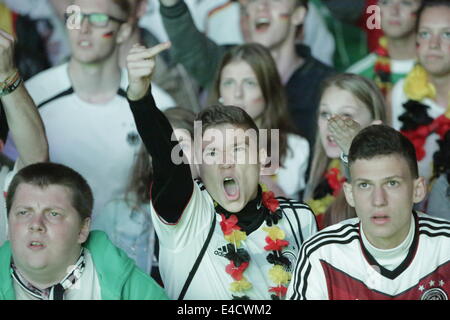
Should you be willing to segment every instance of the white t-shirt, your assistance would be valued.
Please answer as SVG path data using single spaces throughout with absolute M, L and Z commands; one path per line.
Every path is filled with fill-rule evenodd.
M 420 175 L 430 179 L 433 173 L 433 155 L 439 148 L 437 142 L 440 138 L 437 134 L 433 133 L 427 137 L 424 148 L 426 152 L 425 158 L 418 162 L 419 174 Z M 401 79 L 394 87 L 392 93 L 392 119 L 393 127 L 397 130 L 401 130 L 402 122 L 397 118 L 405 112 L 403 105 L 408 99 L 404 91 L 404 87 L 405 79 Z M 427 98 L 420 102 L 430 107 L 427 111 L 429 116 L 434 119 L 435 119 L 444 113 L 445 109 L 429 98 Z
M 77 171 L 86 179 L 93 191 L 95 203 L 93 211 L 94 215 L 100 211 L 106 203 L 122 194 L 129 180 L 130 170 L 133 165 L 141 143 L 130 108 L 126 99 L 127 73 L 123 71 L 119 93 L 110 101 L 103 104 L 92 104 L 80 99 L 73 91 L 68 72 L 68 64 L 62 65 L 42 72 L 26 82 L 26 86 L 37 106 L 44 123 L 49 145 L 50 160 L 57 163 L 61 163 L 70 167 Z M 175 105 L 173 99 L 156 85 L 152 85 L 152 93 L 159 108 L 164 109 Z M 9 137 L 5 149 L 10 158 L 15 156 Z
M 80 279 L 72 286 L 65 291 L 64 296 L 64 300 L 101 300 L 101 289 L 98 277 L 90 252 L 85 247 L 84 251 L 85 257 L 85 269 L 84 269 Z M 24 290 L 17 282 L 13 280 L 13 284 L 17 300 L 39 300 Z
M 153 206 L 151 209 L 153 222 L 160 242 L 159 266 L 166 292 L 171 299 L 177 299 L 206 239 L 211 227 L 214 217 L 216 225 L 212 237 L 197 271 L 184 298 L 188 300 L 199 299 L 217 300 L 221 299 L 227 300 L 232 298 L 232 294 L 239 296 L 246 294 L 252 299 L 270 299 L 269 287 L 274 286 L 268 276 L 268 270 L 274 266 L 266 261 L 268 253 L 265 249 L 267 233 L 261 229 L 266 226 L 265 222 L 256 230 L 249 235 L 242 245 L 250 255 L 250 264 L 244 275 L 253 286 L 251 290 L 244 293 L 234 293 L 229 290 L 230 284 L 234 281 L 225 269 L 230 262 L 225 256 L 227 243 L 220 226 L 221 217 L 215 211 L 213 200 L 202 184 L 199 182 L 194 184 L 194 189 L 190 200 L 177 224 L 168 224 L 159 217 Z M 317 230 L 315 219 L 311 210 L 305 205 L 293 200 L 289 201 L 278 199 L 283 212 L 283 217 L 277 224 L 286 234 L 286 238 L 289 242 L 289 246 L 283 250 L 283 255 L 291 261 L 293 268 L 301 243 L 314 234 Z
M 305 188 L 305 176 L 308 165 L 310 151 L 308 141 L 300 136 L 293 134 L 289 134 L 287 138 L 288 140 L 288 152 L 282 167 L 280 167 L 277 173 L 278 180 L 277 182 L 289 198 L 298 199 L 299 192 Z
M 406 255 L 394 269 L 390 270 L 393 257 L 384 261 L 388 265 L 382 265 L 369 251 L 364 245 L 361 239 L 359 218 L 350 219 L 326 228 L 304 243 L 286 296 L 291 299 L 312 300 L 328 299 L 333 300 L 377 300 L 394 299 L 417 300 L 440 299 L 447 300 L 450 294 L 450 221 L 434 218 L 418 213 L 413 220 L 414 226 L 413 239 L 408 248 Z M 396 250 L 401 257 L 404 251 L 402 246 L 410 240 L 406 239 L 404 243 Z

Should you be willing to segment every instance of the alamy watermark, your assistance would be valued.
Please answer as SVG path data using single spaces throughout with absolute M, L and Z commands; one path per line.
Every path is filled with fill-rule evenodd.
M 278 129 L 260 129 L 257 131 L 251 128 L 245 130 L 240 128 L 229 128 L 225 130 L 221 130 L 216 127 L 207 128 L 203 133 L 202 121 L 194 121 L 194 137 L 193 141 L 184 141 L 174 147 L 171 153 L 171 159 L 174 164 L 182 164 L 180 163 L 200 165 L 204 164 L 209 165 L 231 165 L 254 164 L 261 164 L 264 168 L 262 174 L 267 175 L 273 175 L 279 167 L 280 152 L 279 147 L 280 134 Z M 172 136 L 172 141 L 178 141 L 175 132 Z M 190 136 L 188 130 L 182 130 L 188 135 Z
M 76 5 L 71 5 L 67 7 L 66 12 L 67 19 L 66 23 L 66 27 L 70 30 L 81 29 L 82 18 L 81 11 L 81 7 Z M 366 13 L 370 16 L 367 18 L 366 25 L 367 29 L 372 30 L 377 29 L 381 29 L 381 8 L 377 5 L 371 5 L 366 8 Z

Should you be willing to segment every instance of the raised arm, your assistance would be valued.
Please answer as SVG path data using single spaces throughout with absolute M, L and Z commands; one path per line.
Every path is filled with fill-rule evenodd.
M 42 120 L 32 99 L 25 88 L 23 81 L 20 80 L 20 75 L 14 63 L 14 38 L 10 35 L 2 30 L 0 30 L 0 80 L 3 91 L 1 95 L 1 99 L 11 134 L 16 145 L 19 154 L 18 165 L 19 169 L 27 165 L 48 160 L 48 145 Z M 14 88 L 19 82 L 20 84 L 14 91 L 8 92 Z
M 160 10 L 163 23 L 166 31 L 172 44 L 172 52 L 175 60 L 181 63 L 195 80 L 203 87 L 209 87 L 213 82 L 217 68 L 226 49 L 226 48 L 218 45 L 198 30 L 194 22 L 187 6 L 183 0 L 160 0 Z
M 160 52 L 170 47 L 167 42 L 148 49 L 137 44 L 131 49 L 127 59 L 127 64 L 129 83 L 127 94 L 130 105 L 136 124 L 139 133 L 147 150 L 152 157 L 153 175 L 154 180 L 152 185 L 151 194 L 153 205 L 160 216 L 168 223 L 176 223 L 180 217 L 193 192 L 193 184 L 189 164 L 185 163 L 175 164 L 171 157 L 172 150 L 177 147 L 179 141 L 172 141 L 173 129 L 165 116 L 157 107 L 151 93 L 150 83 L 155 64 L 154 57 Z

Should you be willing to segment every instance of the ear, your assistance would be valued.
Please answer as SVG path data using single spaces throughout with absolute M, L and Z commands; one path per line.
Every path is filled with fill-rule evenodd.
M 80 231 L 78 241 L 79 244 L 83 244 L 88 238 L 90 231 L 91 218 L 86 218 L 85 220 L 84 218 L 83 224 Z
M 307 9 L 303 6 L 298 6 L 294 11 L 291 17 L 291 23 L 295 25 L 295 27 L 297 27 L 303 24 L 304 24 L 305 19 L 306 17 Z
M 350 183 L 346 182 L 345 182 L 343 186 L 343 188 L 346 200 L 349 205 L 354 208 L 355 206 L 355 204 L 353 194 L 352 186 Z
M 118 31 L 118 36 L 117 34 L 116 42 L 117 44 L 121 44 L 131 37 L 133 30 L 132 24 L 129 22 L 125 23 L 123 23 L 120 27 Z
M 414 190 L 413 199 L 414 203 L 418 203 L 422 201 L 426 196 L 427 192 L 426 182 L 424 178 L 425 177 L 418 177 L 414 182 Z

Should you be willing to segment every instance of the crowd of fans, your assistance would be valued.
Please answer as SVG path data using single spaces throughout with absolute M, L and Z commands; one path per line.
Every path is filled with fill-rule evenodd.
M 0 198 L 0 299 L 48 300 L 54 299 L 447 299 L 450 294 L 450 83 L 450 0 L 435 0 L 0 0 L 0 182 L 5 196 Z

